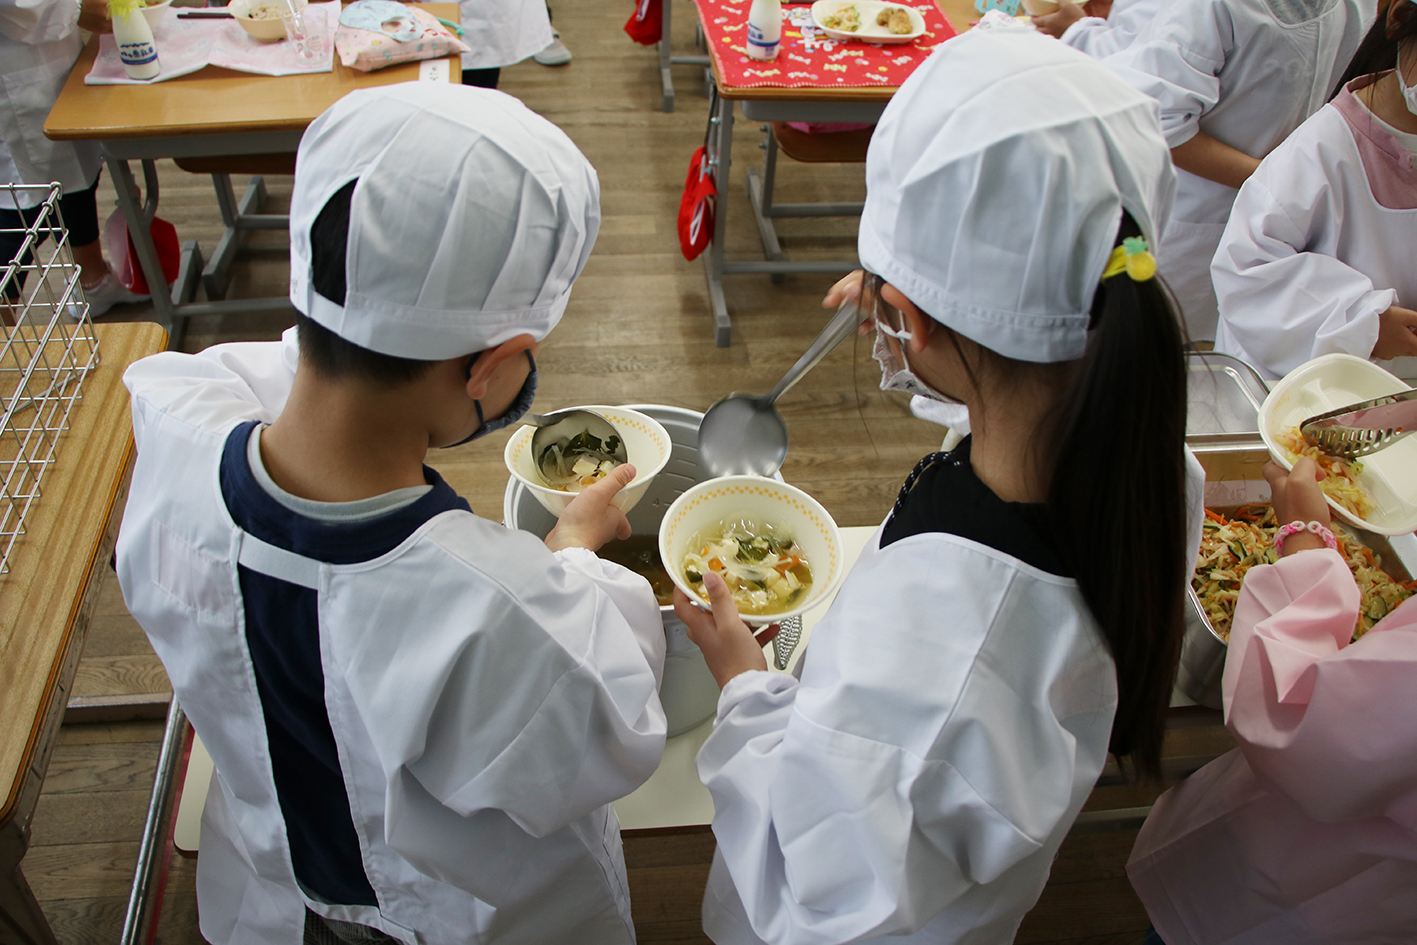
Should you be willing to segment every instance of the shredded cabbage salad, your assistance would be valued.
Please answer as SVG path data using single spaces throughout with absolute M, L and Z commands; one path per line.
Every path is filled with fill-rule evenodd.
M 1235 605 L 1245 573 L 1254 565 L 1273 563 L 1279 559 L 1272 542 L 1279 526 L 1271 505 L 1251 504 L 1239 507 L 1230 518 L 1207 509 L 1200 552 L 1192 583 L 1204 613 L 1216 634 L 1228 643 Z M 1399 583 L 1381 569 L 1381 558 L 1340 527 L 1334 527 L 1341 551 L 1361 592 L 1360 611 L 1352 639 L 1359 639 L 1376 623 L 1417 591 L 1417 580 Z
M 855 32 L 861 27 L 860 13 L 855 5 L 847 5 L 823 17 L 822 23 L 826 28 L 848 32 Z
M 1370 495 L 1358 481 L 1363 469 L 1362 463 L 1327 454 L 1304 438 L 1298 426 L 1283 429 L 1275 433 L 1275 440 L 1284 450 L 1291 463 L 1302 457 L 1313 459 L 1327 475 L 1320 485 L 1326 495 L 1356 517 L 1365 520 L 1376 508 Z
M 758 616 L 784 613 L 804 598 L 813 581 L 810 565 L 789 533 L 746 515 L 737 515 L 722 520 L 716 525 L 695 534 L 689 542 L 690 552 L 686 554 L 681 566 L 686 579 L 704 601 L 709 600 L 702 586 L 703 576 L 711 570 L 725 579 L 740 613 Z

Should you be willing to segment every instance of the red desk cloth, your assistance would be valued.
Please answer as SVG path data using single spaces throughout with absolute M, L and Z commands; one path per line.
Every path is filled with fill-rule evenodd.
M 726 87 L 841 88 L 852 87 L 899 87 L 936 46 L 957 34 L 935 2 L 909 0 L 901 5 L 913 7 L 923 15 L 927 29 L 921 37 L 907 44 L 875 44 L 857 40 L 835 41 L 813 26 L 793 23 L 811 24 L 809 4 L 783 4 L 784 19 L 781 44 L 776 60 L 764 62 L 748 58 L 745 50 L 746 26 L 751 0 L 694 0 L 717 69 Z

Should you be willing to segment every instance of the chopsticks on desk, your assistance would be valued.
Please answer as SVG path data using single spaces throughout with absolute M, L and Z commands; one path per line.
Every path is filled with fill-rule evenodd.
M 213 10 L 210 11 L 202 10 L 200 11 L 182 12 L 177 14 L 177 18 L 184 19 L 205 19 L 234 18 L 230 12 Z

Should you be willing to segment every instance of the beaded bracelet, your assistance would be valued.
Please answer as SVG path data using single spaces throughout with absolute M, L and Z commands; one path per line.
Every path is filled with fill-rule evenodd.
M 1321 538 L 1327 548 L 1334 550 L 1338 548 L 1337 541 L 1331 530 L 1317 521 L 1304 522 L 1296 520 L 1281 527 L 1277 532 L 1274 539 L 1274 547 L 1279 554 L 1283 555 L 1283 543 L 1290 536 L 1303 531 L 1307 531 Z

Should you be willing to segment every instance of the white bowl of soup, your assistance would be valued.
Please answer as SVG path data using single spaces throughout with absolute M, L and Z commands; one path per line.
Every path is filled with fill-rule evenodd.
M 782 482 L 755 476 L 730 476 L 710 480 L 687 489 L 666 511 L 659 532 L 660 555 L 675 586 L 707 610 L 708 602 L 702 575 L 713 570 L 728 584 L 743 619 L 750 624 L 767 625 L 802 613 L 832 593 L 844 575 L 843 546 L 837 526 L 821 504 L 801 490 Z
M 580 408 L 600 414 L 623 438 L 627 461 L 636 468 L 636 477 L 617 494 L 612 504 L 627 513 L 644 495 L 650 484 L 669 461 L 673 446 L 669 433 L 661 423 L 643 413 L 629 408 L 594 405 Z M 532 455 L 531 444 L 536 428 L 523 425 L 508 441 L 504 451 L 504 461 L 511 474 L 552 514 L 559 516 L 585 483 L 576 483 L 553 486 L 543 475 Z

